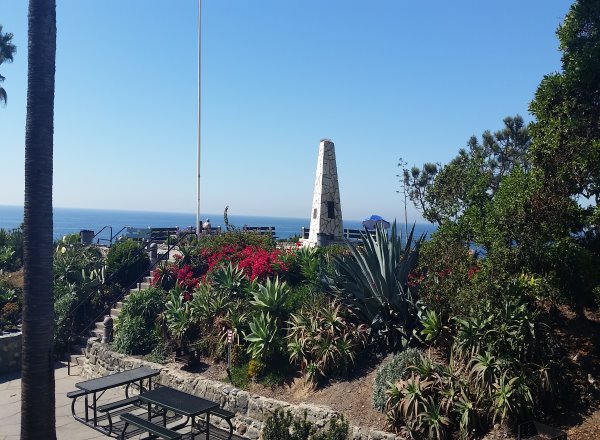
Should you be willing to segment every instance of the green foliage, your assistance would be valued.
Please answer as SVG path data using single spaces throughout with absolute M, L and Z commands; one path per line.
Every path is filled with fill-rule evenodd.
M 6 62 L 13 62 L 13 56 L 16 52 L 16 46 L 12 43 L 13 33 L 2 33 L 2 25 L 0 25 L 0 65 Z M 0 86 L 0 102 L 4 102 L 5 105 L 7 101 L 7 94 L 5 90 Z M 4 81 L 4 76 L 0 75 L 0 83 Z
M 248 344 L 248 351 L 252 359 L 261 360 L 266 363 L 271 360 L 280 348 L 281 341 L 279 337 L 275 319 L 268 313 L 260 312 L 260 314 L 255 315 L 249 324 L 250 330 L 248 334 L 244 333 L 244 337 Z
M 165 364 L 171 361 L 174 348 L 167 342 L 162 341 L 158 341 L 157 345 L 152 349 L 151 353 L 144 358 L 149 361 L 161 364 Z
M 263 428 L 262 437 L 263 440 L 344 440 L 348 438 L 348 432 L 349 426 L 342 416 L 332 418 L 326 430 L 318 434 L 316 428 L 309 420 L 308 422 L 306 412 L 301 420 L 294 419 L 290 411 L 285 411 L 278 409 L 266 420 Z
M 16 271 L 21 267 L 23 258 L 23 234 L 20 228 L 11 231 L 0 228 L 0 271 Z
M 233 246 L 238 249 L 242 249 L 248 246 L 256 246 L 267 250 L 271 250 L 275 248 L 275 242 L 271 236 L 258 234 L 239 230 L 229 230 L 221 234 L 217 234 L 201 236 L 198 245 L 199 250 L 205 249 L 215 251 L 219 250 L 223 247 L 229 245 Z
M 390 362 L 385 364 L 379 368 L 375 377 L 373 391 L 373 407 L 380 411 L 385 411 L 387 397 L 386 392 L 390 384 L 400 379 L 406 379 L 411 373 L 410 367 L 421 363 L 421 354 L 417 349 L 409 348 L 394 355 Z
M 64 353 L 67 348 L 68 342 L 70 335 L 70 321 L 65 319 L 72 311 L 78 300 L 76 293 L 65 289 L 57 289 L 55 285 L 55 290 L 54 311 L 55 315 L 54 338 L 54 351 L 59 354 Z M 64 290 L 60 294 L 56 290 Z
M 212 284 L 214 289 L 221 292 L 229 298 L 245 298 L 249 285 L 247 277 L 245 275 L 243 270 L 229 262 L 230 263 L 219 268 L 212 273 Z
M 0 331 L 13 330 L 17 328 L 21 321 L 21 315 L 23 303 L 23 293 L 22 289 L 14 285 L 10 276 L 0 275 Z
M 122 241 L 117 241 L 109 250 L 106 261 L 107 269 L 108 273 L 113 277 L 113 281 L 125 287 L 129 286 L 145 273 L 148 269 L 149 265 L 149 256 L 142 250 L 142 246 L 137 242 L 133 240 L 124 240 Z
M 158 315 L 165 309 L 166 292 L 161 289 L 152 287 L 146 289 L 133 291 L 128 295 L 121 311 L 121 316 L 127 315 L 130 316 L 141 316 L 148 324 L 153 325 L 156 320 Z
M 290 361 L 298 365 L 308 381 L 315 385 L 335 374 L 342 375 L 347 374 L 354 365 L 357 355 L 366 346 L 366 326 L 362 324 L 358 325 L 352 321 L 352 313 L 348 310 L 337 300 L 325 300 L 318 303 L 304 308 L 297 314 L 291 314 L 288 331 L 288 351 L 290 355 Z
M 122 353 L 135 355 L 150 353 L 156 347 L 159 342 L 159 337 L 156 328 L 153 326 L 149 327 L 144 317 L 140 316 L 120 316 L 115 327 L 115 336 L 112 345 L 115 350 Z
M 157 317 L 165 308 L 165 292 L 157 288 L 151 288 L 137 291 L 132 291 L 127 298 L 115 325 L 113 346 L 116 351 L 128 354 L 145 354 L 152 351 L 155 359 L 160 360 L 164 354 L 158 346 L 159 341 L 158 332 L 156 324 Z
M 249 365 L 248 363 L 245 363 L 241 365 L 232 365 L 229 378 L 231 382 L 231 384 L 238 388 L 245 390 L 249 389 L 250 384 Z
M 398 430 L 405 430 L 409 435 L 443 439 L 454 428 L 458 428 L 464 438 L 484 430 L 494 423 L 511 423 L 530 418 L 536 412 L 543 411 L 550 405 L 558 383 L 557 373 L 559 365 L 555 360 L 554 345 L 547 327 L 540 319 L 539 313 L 519 295 L 519 286 L 515 283 L 501 299 L 501 305 L 489 303 L 471 316 L 453 319 L 452 323 L 455 336 L 449 363 L 439 363 L 425 357 L 407 370 L 410 377 L 401 377 L 388 386 L 386 408 L 390 425 Z
M 408 276 L 414 270 L 418 257 L 418 252 L 423 236 L 412 245 L 414 226 L 407 238 L 408 247 L 403 245 L 403 238 L 397 235 L 396 222 L 393 223 L 389 236 L 381 226 L 376 229 L 376 240 L 369 234 L 363 234 L 364 247 L 360 248 L 351 243 L 347 243 L 352 257 L 334 257 L 335 265 L 335 275 L 329 280 L 330 286 L 337 294 L 346 298 L 361 321 L 370 327 L 370 339 L 382 349 L 396 350 L 403 346 L 411 336 L 416 324 L 416 313 L 414 309 L 414 288 L 411 292 Z
M 91 280 L 97 279 L 97 283 L 103 280 L 104 276 L 102 257 L 100 251 L 94 247 L 85 246 L 78 244 L 70 244 L 60 241 L 57 245 L 53 261 L 54 280 L 75 284 L 81 284 Z
M 349 430 L 349 425 L 343 416 L 337 416 L 331 419 L 327 430 L 323 432 L 315 434 L 311 440 L 345 440 L 348 438 Z
M 286 315 L 286 302 L 289 290 L 285 281 L 280 282 L 278 277 L 273 281 L 268 278 L 264 284 L 257 283 L 255 287 L 252 290 L 253 300 L 249 302 L 258 309 L 270 313 L 276 318 L 280 318 Z
M 427 220 L 441 225 L 449 221 L 456 221 L 467 212 L 481 210 L 487 201 L 492 199 L 503 178 L 510 174 L 513 169 L 529 169 L 530 165 L 527 153 L 530 145 L 530 140 L 528 130 L 521 116 L 504 118 L 504 127 L 493 134 L 487 130 L 483 133 L 481 142 L 473 135 L 467 143 L 467 149 L 461 149 L 456 157 L 447 165 L 427 163 L 421 168 L 402 169 L 403 182 L 407 184 L 407 191 L 416 208 L 421 211 Z
M 170 336 L 175 340 L 178 346 L 183 346 L 186 340 L 192 324 L 192 315 L 189 302 L 184 302 L 183 294 L 181 292 L 178 288 L 174 288 L 168 293 L 170 294 L 169 299 L 165 305 L 165 309 L 162 315 Z
M 300 267 L 300 271 L 305 281 L 312 284 L 319 282 L 320 264 L 320 248 L 316 247 L 301 247 L 296 252 L 297 259 Z

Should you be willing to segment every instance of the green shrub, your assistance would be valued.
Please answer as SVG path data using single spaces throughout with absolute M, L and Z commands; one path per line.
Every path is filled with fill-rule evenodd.
M 109 250 L 106 261 L 108 273 L 113 277 L 113 281 L 125 287 L 129 286 L 148 270 L 149 264 L 149 256 L 142 250 L 142 246 L 138 243 L 132 240 L 123 240 L 115 243 Z
M 66 289 L 64 285 L 55 289 L 54 311 L 55 315 L 54 340 L 54 353 L 61 354 L 66 352 L 71 329 L 70 326 L 71 325 L 70 321 L 65 319 L 71 312 L 77 303 L 78 299 L 76 293 Z
M 159 339 L 156 323 L 159 315 L 165 308 L 166 294 L 160 288 L 151 288 L 131 292 L 124 304 L 115 326 L 113 346 L 116 351 L 128 354 L 145 354 L 152 351 L 154 357 L 157 361 L 164 358 L 165 354 L 161 347 L 158 347 Z
M 156 287 L 152 287 L 145 289 L 131 292 L 125 302 L 121 311 L 121 316 L 127 315 L 132 317 L 135 316 L 141 316 L 148 325 L 153 325 L 159 314 L 165 309 L 166 296 L 166 292 Z
M 0 271 L 16 271 L 21 267 L 23 258 L 23 234 L 20 228 L 11 231 L 0 228 Z
M 149 327 L 142 316 L 131 316 L 125 315 L 117 320 L 115 328 L 115 336 L 113 342 L 113 348 L 120 353 L 136 355 L 150 353 L 156 347 L 159 342 L 159 337 L 155 327 Z
M 373 391 L 373 407 L 382 412 L 385 410 L 387 397 L 386 392 L 390 384 L 400 379 L 406 379 L 411 373 L 409 367 L 417 365 L 421 361 L 422 355 L 418 349 L 410 348 L 394 355 L 391 361 L 380 367 L 377 372 L 375 377 Z
M 284 411 L 278 408 L 267 420 L 264 425 L 262 436 L 262 440 L 346 440 L 348 437 L 348 432 L 349 426 L 342 416 L 331 419 L 327 430 L 319 433 L 313 423 L 307 420 L 307 416 L 306 412 L 301 420 L 294 419 L 290 411 Z
M 327 430 L 323 432 L 316 434 L 311 440 L 346 440 L 348 437 L 349 425 L 342 415 L 331 419 Z
M 297 421 L 293 419 L 291 412 L 285 412 L 278 409 L 273 415 L 268 418 L 264 425 L 262 438 L 265 440 L 308 440 L 309 435 L 314 432 L 314 428 L 311 430 L 310 422 L 306 421 L 306 413 L 303 421 Z
M 224 246 L 231 245 L 238 249 L 242 249 L 248 246 L 254 246 L 269 250 L 275 249 L 275 242 L 270 235 L 262 235 L 251 232 L 246 232 L 238 230 L 234 230 L 218 234 L 201 236 L 197 245 L 201 250 L 206 249 L 212 251 L 218 251 Z
M 152 349 L 151 353 L 146 356 L 145 359 L 151 362 L 162 364 L 166 364 L 171 360 L 174 349 L 172 345 L 168 343 L 163 341 L 159 341 L 157 345 Z
M 303 309 L 299 313 L 290 315 L 288 334 L 288 348 L 291 362 L 300 366 L 302 372 L 308 381 L 315 385 L 324 380 L 334 375 L 346 375 L 354 365 L 356 358 L 365 346 L 367 337 L 367 327 L 363 324 L 356 324 L 352 313 L 338 300 L 333 300 L 325 300 Z

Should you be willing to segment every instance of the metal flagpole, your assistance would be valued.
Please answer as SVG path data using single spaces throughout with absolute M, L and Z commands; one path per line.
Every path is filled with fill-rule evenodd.
M 197 74 L 198 78 L 197 115 L 198 118 L 197 123 L 197 197 L 196 220 L 196 227 L 197 237 L 200 237 L 201 230 L 200 207 L 200 189 L 201 167 L 201 0 L 198 0 L 198 70 Z

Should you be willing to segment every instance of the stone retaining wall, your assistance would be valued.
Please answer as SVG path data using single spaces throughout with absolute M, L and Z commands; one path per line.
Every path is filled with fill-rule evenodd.
M 16 333 L 8 333 L 0 336 L 0 374 L 17 371 L 21 369 L 21 358 L 22 336 L 21 332 Z
M 162 365 L 152 363 L 113 352 L 109 345 L 90 341 L 86 349 L 86 358 L 83 366 L 82 375 L 86 378 L 92 378 L 145 365 L 151 367 L 161 369 L 157 382 L 163 385 L 178 389 L 217 402 L 223 407 L 235 413 L 235 417 L 232 421 L 236 434 L 251 439 L 259 439 L 263 424 L 270 415 L 279 408 L 291 411 L 294 416 L 300 418 L 306 413 L 307 419 L 320 428 L 325 427 L 336 412 L 327 406 L 308 404 L 293 405 L 283 401 L 267 398 L 244 391 L 227 384 L 204 378 L 200 375 L 187 372 L 177 369 L 166 368 Z M 396 435 L 363 427 L 350 426 L 350 438 L 354 440 L 395 440 L 400 439 Z M 225 429 L 228 429 L 227 424 L 216 417 L 210 421 Z

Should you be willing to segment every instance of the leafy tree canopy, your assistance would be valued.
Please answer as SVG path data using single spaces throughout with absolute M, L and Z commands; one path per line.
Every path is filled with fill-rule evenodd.
M 5 62 L 12 62 L 14 53 L 16 53 L 16 46 L 12 44 L 13 33 L 3 33 L 2 25 L 0 25 L 0 66 Z M 4 88 L 0 87 L 0 102 L 6 103 L 7 99 L 7 94 Z M 5 80 L 5 76 L 0 75 L 0 82 L 3 82 Z

